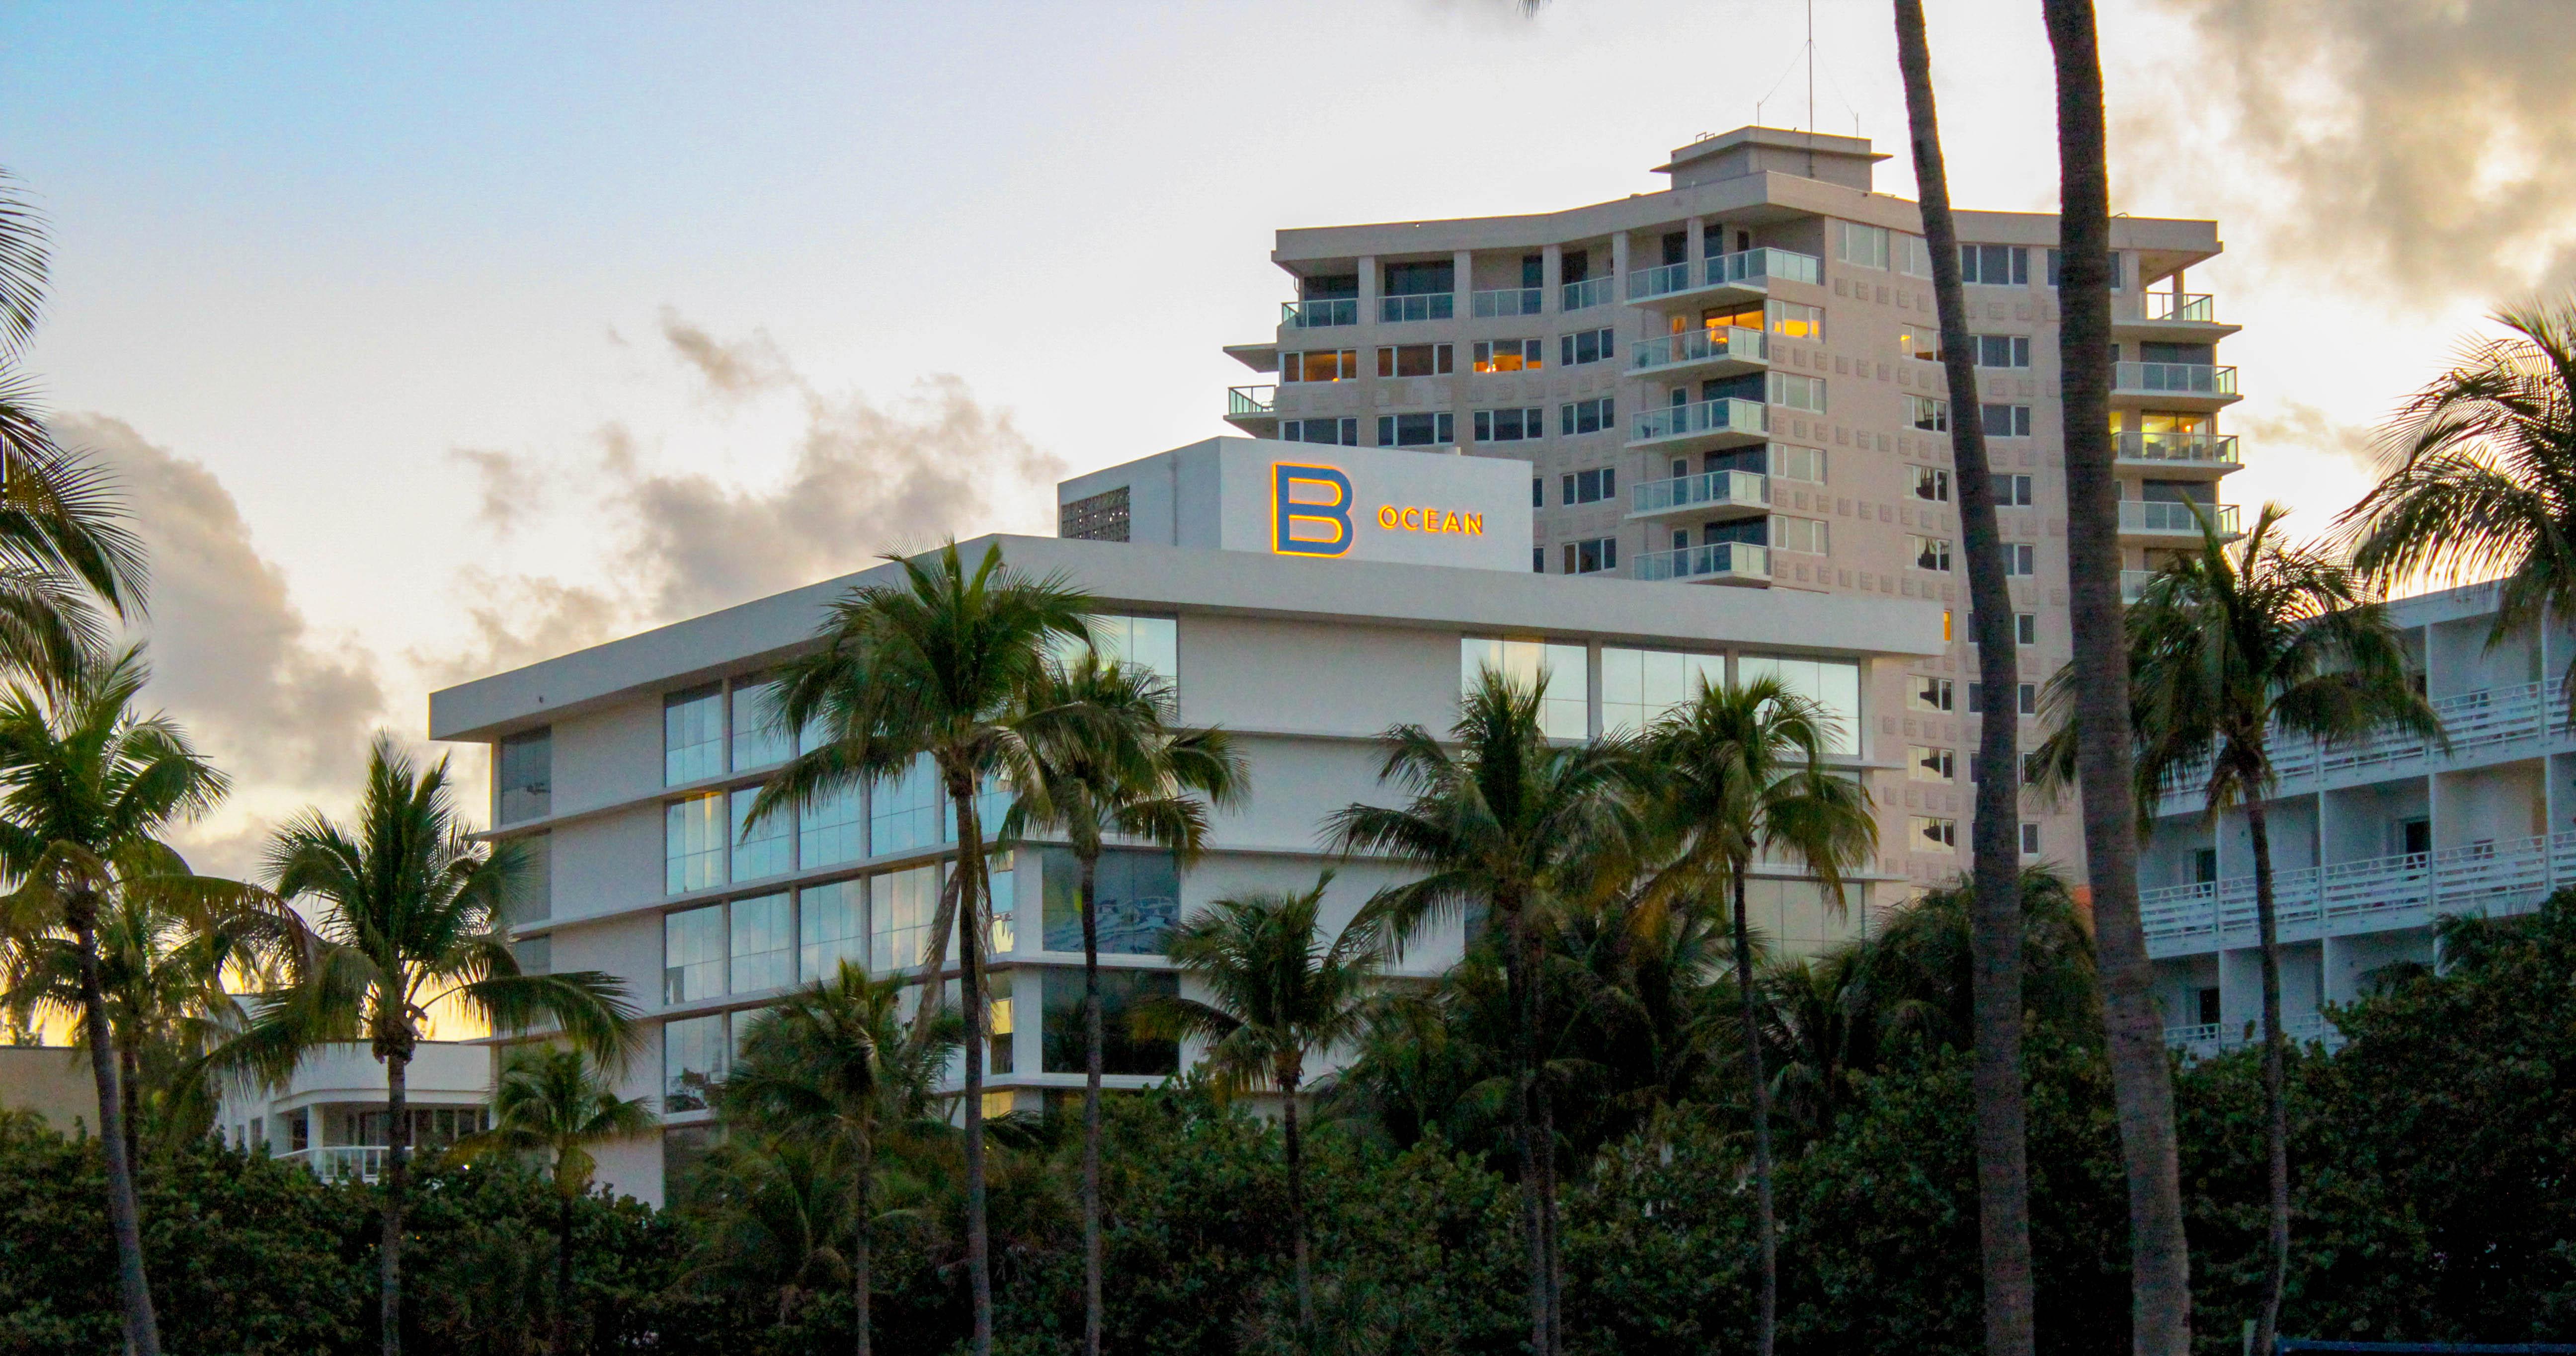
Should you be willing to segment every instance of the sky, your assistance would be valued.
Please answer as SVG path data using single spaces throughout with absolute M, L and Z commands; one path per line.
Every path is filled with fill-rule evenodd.
M 248 870 L 270 824 L 307 803 L 343 812 L 373 731 L 422 742 L 428 690 L 862 566 L 878 553 L 991 530 L 1050 531 L 1053 481 L 1221 432 L 1225 386 L 1255 379 L 1219 348 L 1268 336 L 1288 282 L 1266 257 L 1278 227 L 1555 210 L 1662 187 L 1649 168 L 1695 136 L 1757 121 L 1874 138 L 1882 190 L 1912 195 L 1886 3 L 1814 0 L 1813 114 L 1800 0 L 1415 0 L 1411 3 L 773 4 L 53 4 L 0 2 L 0 162 L 50 218 L 52 303 L 29 357 L 61 432 L 113 466 L 155 554 L 153 696 L 238 778 L 234 799 L 185 838 L 202 870 Z M 2316 529 L 2368 485 L 2372 428 L 2496 308 L 2576 284 L 2576 31 L 2564 0 L 2100 0 L 2117 212 L 2217 218 L 2227 253 L 2189 276 L 2244 333 L 2224 344 L 2248 398 L 2227 416 L 2247 454 L 2230 498 L 2284 501 Z M 2049 51 L 2031 0 L 1931 0 L 1932 48 L 1955 200 L 1989 210 L 2053 210 L 2056 188 Z

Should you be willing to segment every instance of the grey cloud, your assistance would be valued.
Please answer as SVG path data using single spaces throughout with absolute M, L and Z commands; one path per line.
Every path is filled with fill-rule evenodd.
M 2376 466 L 2380 453 L 2380 431 L 2375 425 L 2338 420 L 2321 408 L 2298 400 L 2284 400 L 2276 413 L 2246 413 L 2230 417 L 2231 431 L 2239 435 L 2247 446 L 2294 445 L 2345 458 L 2366 471 Z
M 2535 286 L 2556 289 L 2576 281 L 2576 132 L 2576 24 L 2563 0 L 2161 0 L 2193 25 L 2198 50 L 2151 106 L 2135 105 L 2123 121 L 2123 174 L 2206 195 L 2215 182 L 2235 181 L 2233 193 L 2273 237 L 2266 256 L 2384 292 L 2500 298 Z
M 448 456 L 475 470 L 481 494 L 476 517 L 498 534 L 506 535 L 543 506 L 544 480 L 536 467 L 525 457 L 497 450 L 454 448 Z
M 245 782 L 305 789 L 341 786 L 362 763 L 366 740 L 386 709 L 385 694 L 370 656 L 316 637 L 292 599 L 281 570 L 260 554 L 232 496 L 206 467 L 148 442 L 130 425 L 101 415 L 59 419 L 55 430 L 68 442 L 98 455 L 115 471 L 152 558 L 152 614 L 142 628 L 151 645 L 154 699 L 190 729 L 201 749 Z
M 506 577 L 470 567 L 458 577 L 471 638 L 465 645 L 444 650 L 414 649 L 405 656 L 433 689 L 528 665 L 614 638 L 629 626 L 630 604 L 604 590 L 543 577 Z
M 683 320 L 673 308 L 665 307 L 660 314 L 660 331 L 675 353 L 700 375 L 712 395 L 732 399 L 746 398 L 791 382 L 795 376 L 779 349 L 764 330 L 731 342 L 719 341 L 703 329 Z

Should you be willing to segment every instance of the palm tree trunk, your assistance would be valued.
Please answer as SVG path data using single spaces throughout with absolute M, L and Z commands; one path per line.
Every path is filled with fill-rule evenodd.
M 559 1190 L 556 1240 L 558 1245 L 554 1281 L 554 1308 L 549 1345 L 550 1356 L 570 1356 L 571 1345 L 573 1290 L 573 1241 L 574 1197 Z
M 1095 911 L 1098 850 L 1092 850 L 1080 857 L 1078 898 L 1084 958 L 1084 1005 L 1086 1077 L 1083 1106 L 1082 1180 L 1080 1186 L 1084 1250 L 1085 1310 L 1084 1349 L 1086 1356 L 1101 1356 L 1103 1328 L 1103 1268 L 1101 1226 L 1101 1143 L 1100 1102 L 1104 1056 L 1103 1016 L 1099 991 L 1098 938 Z
M 1743 1030 L 1746 1067 L 1752 1099 L 1755 1154 L 1754 1160 L 1761 1281 L 1755 1356 L 1774 1356 L 1778 1281 L 1776 1225 L 1774 1212 L 1768 1090 L 1761 1055 L 1760 1032 L 1753 978 L 1747 906 L 1746 872 L 1750 863 L 1738 861 L 1731 866 L 1734 911 L 1733 948 Z
M 2019 769 L 2018 654 L 1974 369 L 1921 0 L 1894 0 L 1898 50 L 1951 403 L 1951 433 L 1983 702 L 1978 755 L 1984 771 L 1974 791 L 1972 904 L 1974 1079 L 1987 1356 L 2031 1356 L 2035 1343 L 2022 1042 L 2022 920 L 2018 862 Z
M 950 873 L 943 885 L 931 922 L 922 969 L 928 983 L 934 983 L 945 968 L 950 938 L 954 935 L 964 874 L 962 869 Z M 936 1003 L 924 1002 L 916 1008 L 908 1039 L 916 1050 L 926 1044 L 937 1023 L 938 1007 Z
M 1522 912 L 1524 919 L 1524 965 L 1530 1008 L 1527 1025 L 1530 1043 L 1528 1055 L 1539 1190 L 1539 1218 L 1547 1324 L 1547 1356 L 1562 1356 L 1565 1340 L 1559 1208 L 1552 1093 L 1545 1077 L 1548 1026 L 1545 975 L 1545 941 L 1525 902 Z
M 139 1057 L 124 1038 L 118 1039 L 119 1089 L 124 1126 L 123 1130 L 128 1164 L 140 1166 L 139 1137 L 139 1086 L 140 1078 Z
M 1533 1096 L 1537 1047 L 1536 1016 L 1530 993 L 1532 985 L 1525 947 L 1527 921 L 1518 902 L 1498 899 L 1493 902 L 1506 923 L 1506 995 L 1521 1028 L 1515 1041 L 1514 1087 L 1511 1105 L 1514 1140 L 1518 1151 L 1528 1263 L 1528 1301 L 1531 1329 L 1530 1350 L 1534 1356 L 1550 1356 L 1552 1330 L 1548 1255 L 1537 1153 Z
M 1311 1342 L 1314 1334 L 1314 1317 L 1303 1181 L 1302 1147 L 1297 1102 L 1298 1074 L 1291 1070 L 1281 1079 L 1284 1107 L 1284 1131 L 1300 1341 Z
M 872 1356 L 872 1205 L 873 1135 L 863 1124 L 857 1135 L 856 1231 L 852 1269 L 855 1322 L 855 1356 Z
M 2108 175 L 2098 39 L 2091 0 L 2044 0 L 2056 74 L 2061 171 L 2060 264 L 2061 354 L 2073 631 L 2073 665 L 2088 678 L 2076 688 L 2079 778 L 2108 1054 L 2127 1171 L 2131 1221 L 2133 1349 L 2137 1356 L 2186 1356 L 2190 1348 L 2190 1293 L 2170 1072 L 2139 915 L 2128 669 L 2118 578 L 2117 496 L 2108 426 L 2110 346 Z
M 991 1356 L 993 1338 L 983 1108 L 985 1017 L 983 856 L 973 773 L 961 770 L 947 778 L 955 807 L 959 841 L 958 940 L 960 950 L 962 1001 L 965 1019 L 964 1086 L 964 1146 L 968 1256 L 973 1356 Z
M 2285 1079 L 2285 1039 L 2281 1019 L 2281 998 L 2275 886 L 2266 812 L 2259 798 L 2247 798 L 2247 816 L 2255 863 L 2262 996 L 2263 1068 L 2269 1175 L 2269 1254 L 2263 1303 L 2256 1330 L 2254 1351 L 2271 1353 L 2277 1330 L 2286 1277 L 2289 1243 L 2290 1195 Z
M 408 1187 L 410 1130 L 407 1111 L 407 1051 L 397 1049 L 386 1053 L 389 1128 L 380 1250 L 380 1349 L 383 1356 L 399 1356 L 401 1348 L 401 1251 L 404 1209 Z
M 95 897 L 84 891 L 74 897 L 69 912 L 79 954 L 80 995 L 99 1107 L 101 1146 L 106 1169 L 109 1214 L 118 1254 L 120 1295 L 127 1343 L 134 1356 L 160 1356 L 159 1332 L 143 1256 L 134 1159 L 130 1156 L 125 1107 L 112 1050 L 97 949 Z

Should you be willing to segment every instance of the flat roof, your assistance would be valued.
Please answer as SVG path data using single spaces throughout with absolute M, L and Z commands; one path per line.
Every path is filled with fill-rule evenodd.
M 997 544 L 1011 567 L 1038 575 L 1060 573 L 1110 611 L 1180 612 L 1543 636 L 1575 636 L 1656 646 L 1727 645 L 1797 653 L 1912 657 L 1944 653 L 1941 605 L 1917 600 L 1345 560 L 1306 560 L 1266 554 L 993 534 L 958 543 L 971 563 Z M 561 716 L 785 658 L 809 645 L 826 605 L 856 585 L 899 582 L 901 571 L 891 562 L 431 693 L 428 725 L 431 739 L 485 741 Z

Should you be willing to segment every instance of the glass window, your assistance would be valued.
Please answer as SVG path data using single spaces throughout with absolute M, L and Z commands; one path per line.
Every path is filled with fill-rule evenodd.
M 1784 337 L 1821 341 L 1824 337 L 1824 310 L 1820 307 L 1793 302 L 1771 301 L 1765 304 L 1764 314 L 1770 332 Z
M 1775 477 L 1817 483 L 1826 482 L 1826 454 L 1822 450 L 1773 443 L 1769 450 L 1770 474 Z
M 1954 782 L 1956 773 L 1956 758 L 1955 749 L 1925 746 L 1910 746 L 1908 753 L 1911 780 L 1944 783 Z
M 1171 618 L 1097 615 L 1090 618 L 1097 653 L 1105 660 L 1147 669 L 1178 690 L 1177 621 Z
M 1462 639 L 1461 696 L 1474 689 L 1483 670 L 1491 669 L 1527 686 L 1546 679 L 1540 718 L 1543 733 L 1551 738 L 1581 740 L 1589 734 L 1589 667 L 1586 647 L 1536 641 L 1469 637 Z
M 1910 709 L 1931 712 L 1946 712 L 1954 709 L 1956 694 L 1954 681 L 1947 678 L 1914 674 L 1908 678 L 1908 705 Z
M 664 1002 L 671 1005 L 724 995 L 726 978 L 726 914 L 722 904 L 665 914 Z
M 720 1013 L 668 1022 L 663 1025 L 664 1047 L 664 1111 L 671 1112 L 706 1110 L 712 1090 L 726 1078 L 729 1053 L 726 1036 L 726 1017 Z
M 1826 411 L 1826 384 L 1822 378 L 1774 372 L 1770 376 L 1768 397 L 1770 403 L 1803 412 L 1822 413 Z
M 728 828 L 724 794 L 711 793 L 670 803 L 666 808 L 666 892 L 677 894 L 724 884 L 726 877 L 726 843 Z
M 1908 821 L 1911 846 L 1913 851 L 1946 853 L 1955 851 L 1957 841 L 1956 820 L 1947 818 L 1920 816 L 1911 816 Z
M 1007 782 L 998 777 L 989 775 L 981 779 L 975 802 L 975 811 L 983 841 L 988 844 L 992 842 L 1013 801 Z M 944 842 L 958 842 L 959 836 L 955 813 L 946 804 L 943 796 L 941 821 Z
M 926 753 L 918 756 L 902 774 L 876 783 L 869 797 L 869 841 L 872 854 L 881 855 L 935 846 L 942 840 L 942 796 L 933 761 Z
M 989 1073 L 1006 1074 L 1014 1072 L 1014 1032 L 1013 971 L 990 975 L 987 999 L 987 1039 L 986 1068 Z
M 1112 850 L 1104 853 L 1096 869 L 1095 896 L 1098 947 L 1102 954 L 1162 954 L 1168 932 L 1178 923 L 1178 867 L 1171 853 Z M 1079 952 L 1083 946 L 1079 905 L 1079 863 L 1070 849 L 1050 848 L 1043 851 L 1042 920 L 1044 949 L 1059 952 Z
M 512 946 L 514 957 L 522 973 L 529 974 L 551 974 L 551 935 L 545 935 L 520 940 Z
M 1829 554 L 1830 526 L 1827 521 L 1787 516 L 1775 516 L 1769 519 L 1770 544 L 1777 549 L 1790 552 L 1819 555 Z
M 1378 419 L 1378 446 L 1424 446 L 1450 443 L 1454 441 L 1454 415 L 1449 412 L 1423 412 L 1394 415 L 1381 415 Z
M 793 811 L 779 810 L 756 824 L 749 819 L 760 788 L 741 788 L 730 793 L 733 837 L 731 878 L 737 881 L 752 881 L 786 873 L 793 869 L 794 821 Z
M 779 692 L 776 682 L 737 684 L 731 692 L 732 764 L 735 771 L 746 771 L 782 763 L 794 754 L 793 739 L 780 723 L 777 708 Z
M 1898 232 L 1893 238 L 1898 270 L 1908 275 L 1927 279 L 1932 276 L 1931 256 L 1927 243 L 1923 237 Z
M 521 925 L 550 918 L 551 912 L 551 835 L 545 831 L 515 839 L 520 852 L 522 867 L 509 881 L 503 907 L 504 921 L 511 925 Z
M 1178 995 L 1177 976 L 1168 972 L 1103 969 L 1099 975 L 1103 1036 L 1103 1072 L 1108 1074 L 1169 1075 L 1178 1072 L 1178 1047 L 1174 1041 L 1141 1039 L 1135 1032 L 1134 1014 L 1147 997 Z M 1045 1073 L 1082 1073 L 1086 1066 L 1086 1043 L 1082 1009 L 1084 974 L 1077 968 L 1050 968 L 1043 970 L 1042 1044 Z
M 549 726 L 502 739 L 496 753 L 496 823 L 508 824 L 546 816 L 551 809 L 551 734 Z
M 1827 752 L 1846 754 L 1858 753 L 1861 714 L 1859 665 L 1853 662 L 1749 655 L 1738 661 L 1739 681 L 1749 683 L 1764 677 L 1776 678 L 1791 691 L 1817 702 L 1831 719 L 1832 728 L 1826 731 L 1823 745 Z
M 1701 687 L 1724 685 L 1724 656 L 1640 650 L 1605 646 L 1601 654 L 1602 724 L 1604 737 L 1639 733 L 1672 709 L 1695 699 Z
M 722 687 L 714 684 L 665 697 L 666 786 L 684 784 L 723 774 L 725 770 L 725 717 Z
M 1885 228 L 1847 221 L 1837 221 L 1837 258 L 1843 262 L 1872 269 L 1886 269 L 1890 261 L 1889 231 Z
M 787 987 L 795 981 L 794 965 L 796 957 L 791 900 L 785 892 L 736 901 L 730 903 L 730 986 L 733 993 L 751 993 Z
M 856 786 L 846 786 L 822 795 L 796 813 L 799 864 L 808 868 L 858 861 L 865 855 L 860 794 Z
M 879 977 L 922 964 L 927 953 L 931 924 L 938 905 L 942 874 L 939 866 L 931 865 L 869 877 L 869 971 Z
M 798 977 L 807 982 L 830 978 L 844 960 L 865 967 L 865 880 L 854 878 L 801 889 L 797 893 L 799 950 Z

